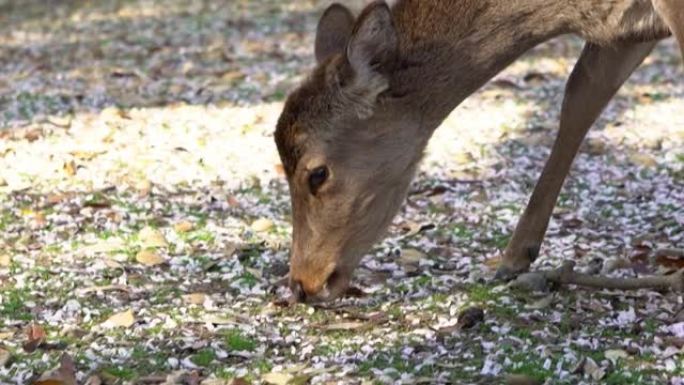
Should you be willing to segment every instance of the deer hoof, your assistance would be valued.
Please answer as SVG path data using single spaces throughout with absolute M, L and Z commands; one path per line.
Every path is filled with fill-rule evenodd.
M 493 280 L 498 281 L 508 282 L 517 278 L 518 275 L 522 273 L 522 272 L 503 265 L 498 267 Z

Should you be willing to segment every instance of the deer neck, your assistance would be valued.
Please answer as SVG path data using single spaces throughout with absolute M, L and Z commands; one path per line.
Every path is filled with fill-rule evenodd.
M 564 32 L 567 24 L 561 15 L 568 15 L 567 4 L 563 1 L 534 0 L 524 1 L 513 0 L 507 1 L 462 0 L 449 1 L 427 0 L 400 0 L 394 6 L 392 11 L 400 41 L 400 60 L 391 80 L 391 91 L 403 101 L 403 106 L 419 117 L 422 125 L 421 129 L 428 137 L 455 107 L 523 53 L 541 42 Z

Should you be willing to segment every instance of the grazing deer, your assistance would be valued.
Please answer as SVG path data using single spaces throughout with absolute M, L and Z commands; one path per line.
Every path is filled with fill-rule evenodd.
M 298 300 L 312 302 L 331 300 L 344 292 L 360 259 L 383 234 L 405 198 L 412 177 L 434 130 L 457 105 L 530 48 L 558 35 L 573 33 L 587 40 L 584 49 L 569 78 L 562 107 L 559 132 L 549 158 L 527 206 L 504 253 L 498 276 L 505 277 L 527 270 L 537 255 L 560 189 L 586 132 L 618 89 L 659 40 L 674 34 L 684 54 L 684 0 L 397 0 L 391 7 L 382 0 L 368 4 L 356 19 L 344 5 L 332 4 L 320 18 L 315 41 L 315 56 L 319 64 L 307 80 L 288 97 L 275 132 L 275 139 L 289 184 L 294 227 L 290 264 L 290 285 Z

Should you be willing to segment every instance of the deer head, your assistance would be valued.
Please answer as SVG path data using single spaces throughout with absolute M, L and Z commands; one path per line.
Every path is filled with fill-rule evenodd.
M 298 299 L 310 302 L 331 300 L 344 292 L 360 259 L 383 234 L 402 203 L 427 139 L 421 132 L 420 116 L 414 116 L 406 106 L 405 97 L 394 95 L 391 85 L 399 54 L 399 41 L 389 8 L 385 2 L 374 2 L 365 8 L 356 20 L 348 9 L 338 4 L 331 5 L 320 18 L 315 41 L 315 54 L 318 64 L 308 79 L 288 97 L 276 128 L 275 139 L 290 188 L 293 219 L 293 235 L 290 262 L 290 285 Z

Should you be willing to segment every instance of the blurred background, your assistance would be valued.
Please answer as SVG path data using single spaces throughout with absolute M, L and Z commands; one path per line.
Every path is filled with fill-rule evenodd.
M 601 349 L 632 340 L 644 355 L 622 366 L 594 357 L 614 383 L 626 383 L 622 375 L 662 383 L 683 370 L 679 360 L 667 371 L 669 356 L 657 355 L 652 340 L 669 323 L 654 310 L 677 313 L 674 297 L 570 297 L 568 304 L 589 301 L 592 311 L 579 321 L 569 307 L 553 299 L 533 318 L 526 298 L 510 298 L 488 281 L 546 159 L 556 131 L 564 84 L 583 43 L 574 37 L 562 37 L 536 47 L 457 108 L 436 133 L 407 202 L 386 239 L 365 259 L 355 281 L 368 295 L 342 301 L 343 309 L 281 308 L 274 304 L 282 292 L 272 286 L 286 273 L 290 232 L 289 199 L 272 136 L 284 99 L 314 65 L 313 44 L 316 21 L 330 1 L 180 1 L 80 1 L 0 0 L 0 341 L 0 383 L 28 383 L 58 364 L 64 352 L 74 359 L 73 375 L 81 383 L 93 377 L 105 383 L 164 382 L 169 373 L 180 372 L 174 383 L 228 384 L 234 378 L 284 384 L 302 374 L 305 382 L 409 381 L 491 383 L 499 373 L 521 373 L 535 379 L 564 378 L 553 383 L 579 384 L 583 374 L 571 373 L 574 364 L 596 347 L 568 344 L 572 357 L 542 349 L 553 340 L 548 325 L 562 329 L 569 339 L 602 334 Z M 673 39 L 664 40 L 620 92 L 589 134 L 561 195 L 538 266 L 557 266 L 561 258 L 574 258 L 580 266 L 612 266 L 626 275 L 653 273 L 682 265 L 682 261 L 657 251 L 684 247 L 684 92 L 681 57 Z M 471 304 L 485 308 L 488 321 L 471 337 L 435 332 L 453 326 L 458 312 Z M 613 320 L 631 307 L 647 309 L 635 322 L 645 332 L 633 333 Z M 517 336 L 509 354 L 502 347 L 501 334 Z M 359 9 L 363 1 L 343 2 Z

